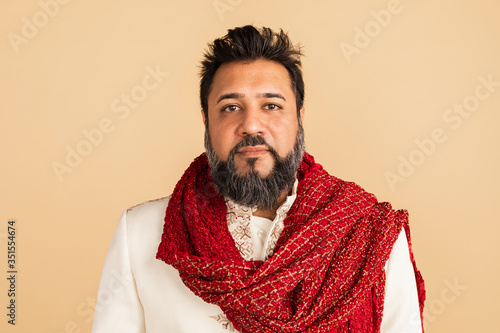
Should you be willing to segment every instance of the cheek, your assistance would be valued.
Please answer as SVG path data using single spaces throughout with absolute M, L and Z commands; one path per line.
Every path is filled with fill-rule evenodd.
M 213 148 L 217 154 L 222 160 L 226 161 L 227 158 L 231 149 L 231 141 L 230 137 L 229 132 L 219 127 L 209 125 L 209 133 Z
M 273 134 L 274 142 L 274 146 L 278 153 L 282 158 L 287 156 L 288 154 L 293 148 L 295 144 L 298 131 L 298 125 L 292 122 L 288 122 L 281 126 L 273 128 L 274 136 Z

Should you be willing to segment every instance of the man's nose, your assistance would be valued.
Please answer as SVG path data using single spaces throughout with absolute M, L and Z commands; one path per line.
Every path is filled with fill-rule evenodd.
M 253 107 L 248 107 L 244 110 L 239 127 L 239 134 L 243 136 L 252 135 L 250 136 L 258 135 L 263 136 L 265 132 L 265 122 L 264 115 L 260 109 L 256 107 L 252 106 Z

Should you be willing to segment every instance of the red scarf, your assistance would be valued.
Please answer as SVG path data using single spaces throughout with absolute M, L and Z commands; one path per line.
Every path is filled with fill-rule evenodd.
M 306 153 L 299 169 L 297 197 L 284 222 L 285 226 L 274 253 L 267 261 L 245 261 L 241 256 L 227 227 L 225 200 L 214 190 L 205 154 L 200 155 L 191 165 L 177 184 L 167 207 L 163 235 L 156 257 L 176 268 L 185 285 L 193 292 L 207 302 L 218 305 L 238 331 L 244 332 L 379 332 L 383 308 L 385 277 L 384 267 L 402 227 L 407 228 L 407 211 L 393 211 L 389 203 L 378 203 L 375 197 L 353 183 L 345 182 L 330 175 Z M 424 294 L 423 281 L 415 266 L 422 314 Z

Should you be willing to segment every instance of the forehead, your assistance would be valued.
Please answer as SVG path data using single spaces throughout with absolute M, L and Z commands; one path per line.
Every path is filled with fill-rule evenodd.
M 285 67 L 279 63 L 273 61 L 261 59 L 249 62 L 233 62 L 222 64 L 216 71 L 212 84 L 212 88 L 209 97 L 209 101 L 214 99 L 221 94 L 236 92 L 245 94 L 249 94 L 267 92 L 279 92 L 284 95 L 292 96 L 294 97 L 289 73 Z

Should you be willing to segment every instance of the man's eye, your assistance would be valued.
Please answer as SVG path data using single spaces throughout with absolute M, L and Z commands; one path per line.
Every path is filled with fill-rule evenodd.
M 266 109 L 273 110 L 277 110 L 282 108 L 279 105 L 275 104 L 267 104 L 266 107 Z
M 229 112 L 234 112 L 238 110 L 238 106 L 236 105 L 229 105 L 227 106 L 222 109 L 222 111 Z

